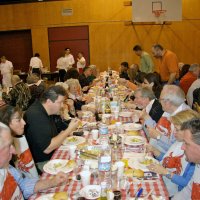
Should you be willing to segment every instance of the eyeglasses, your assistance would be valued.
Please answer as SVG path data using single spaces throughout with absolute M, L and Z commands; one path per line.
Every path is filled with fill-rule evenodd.
M 169 99 L 161 98 L 159 98 L 159 102 L 164 101 L 169 101 Z

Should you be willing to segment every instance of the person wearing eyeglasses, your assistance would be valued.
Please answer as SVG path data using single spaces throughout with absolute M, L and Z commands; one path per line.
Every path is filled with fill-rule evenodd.
M 194 173 L 192 179 L 184 189 L 176 194 L 172 199 L 175 200 L 187 200 L 189 199 L 196 200 L 200 198 L 200 149 L 200 118 L 196 118 L 186 122 L 182 125 L 181 129 L 184 133 L 183 138 L 183 143 L 184 141 L 182 148 L 184 151 L 186 158 L 187 161 L 192 162 L 196 164 Z
M 182 190 L 188 184 L 192 177 L 194 172 L 195 166 L 195 164 L 187 161 L 185 156 L 184 151 L 182 148 L 183 142 L 183 132 L 181 129 L 181 125 L 185 122 L 190 120 L 194 118 L 200 117 L 200 115 L 196 112 L 192 110 L 186 110 L 181 112 L 180 112 L 170 118 L 171 123 L 175 124 L 174 125 L 174 135 L 176 140 L 175 142 L 169 149 L 165 154 L 160 152 L 159 150 L 149 145 L 146 146 L 147 150 L 148 151 L 152 153 L 160 162 L 159 164 L 155 164 L 155 163 L 148 166 L 149 170 L 159 174 L 161 174 L 168 191 L 170 197 L 174 196 L 177 192 Z
M 174 134 L 173 135 L 174 128 L 173 124 L 170 122 L 169 118 L 184 110 L 187 110 L 191 108 L 185 103 L 185 95 L 182 89 L 179 87 L 175 85 L 165 85 L 161 93 L 160 98 L 159 100 L 162 106 L 162 108 L 164 112 L 162 116 L 156 125 L 156 128 L 147 127 L 150 138 L 150 144 L 160 150 L 161 152 L 166 153 L 167 151 L 170 147 L 175 141 Z

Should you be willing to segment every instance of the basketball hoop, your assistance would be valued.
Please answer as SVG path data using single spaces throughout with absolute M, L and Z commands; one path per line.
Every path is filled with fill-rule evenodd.
M 153 10 L 152 12 L 155 16 L 155 17 L 159 18 L 160 16 L 166 12 L 166 10 Z

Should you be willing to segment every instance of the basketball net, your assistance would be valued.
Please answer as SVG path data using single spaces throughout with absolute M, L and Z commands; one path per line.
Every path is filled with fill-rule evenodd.
M 153 10 L 152 12 L 156 18 L 155 22 L 156 20 L 156 24 L 163 24 L 164 20 L 164 15 L 166 11 L 167 10 Z

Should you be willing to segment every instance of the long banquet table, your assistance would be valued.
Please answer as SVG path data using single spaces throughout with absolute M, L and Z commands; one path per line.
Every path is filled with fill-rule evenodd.
M 138 185 L 138 182 L 133 182 L 130 186 L 130 195 L 132 198 L 141 186 L 143 189 L 143 196 L 147 195 L 152 189 L 152 194 L 156 196 L 162 196 L 164 200 L 165 199 L 169 199 L 167 190 L 161 177 L 160 175 L 159 178 L 153 181 L 154 180 L 145 181 L 141 181 Z M 77 194 L 80 190 L 82 188 L 81 181 L 71 180 L 68 184 L 46 190 L 36 194 L 30 197 L 29 199 L 32 200 L 36 199 L 42 195 L 52 193 L 63 191 L 66 191 L 72 200 L 76 198 L 73 198 L 74 194 Z M 58 148 L 55 152 L 51 159 L 69 159 L 69 155 L 68 151 L 62 148 Z M 124 123 L 133 121 L 133 118 L 129 117 L 130 118 L 124 117 L 119 117 L 119 121 L 120 121 Z M 46 179 L 51 178 L 52 175 L 49 174 L 45 172 L 42 175 L 42 179 Z M 126 196 L 125 192 L 122 192 L 122 198 L 123 200 L 127 199 Z M 74 172 L 70 172 L 68 177 L 72 177 L 74 176 Z M 143 130 L 141 130 L 141 135 L 145 135 Z M 151 197 L 147 199 L 152 199 Z M 92 184 L 92 179 L 91 182 Z

